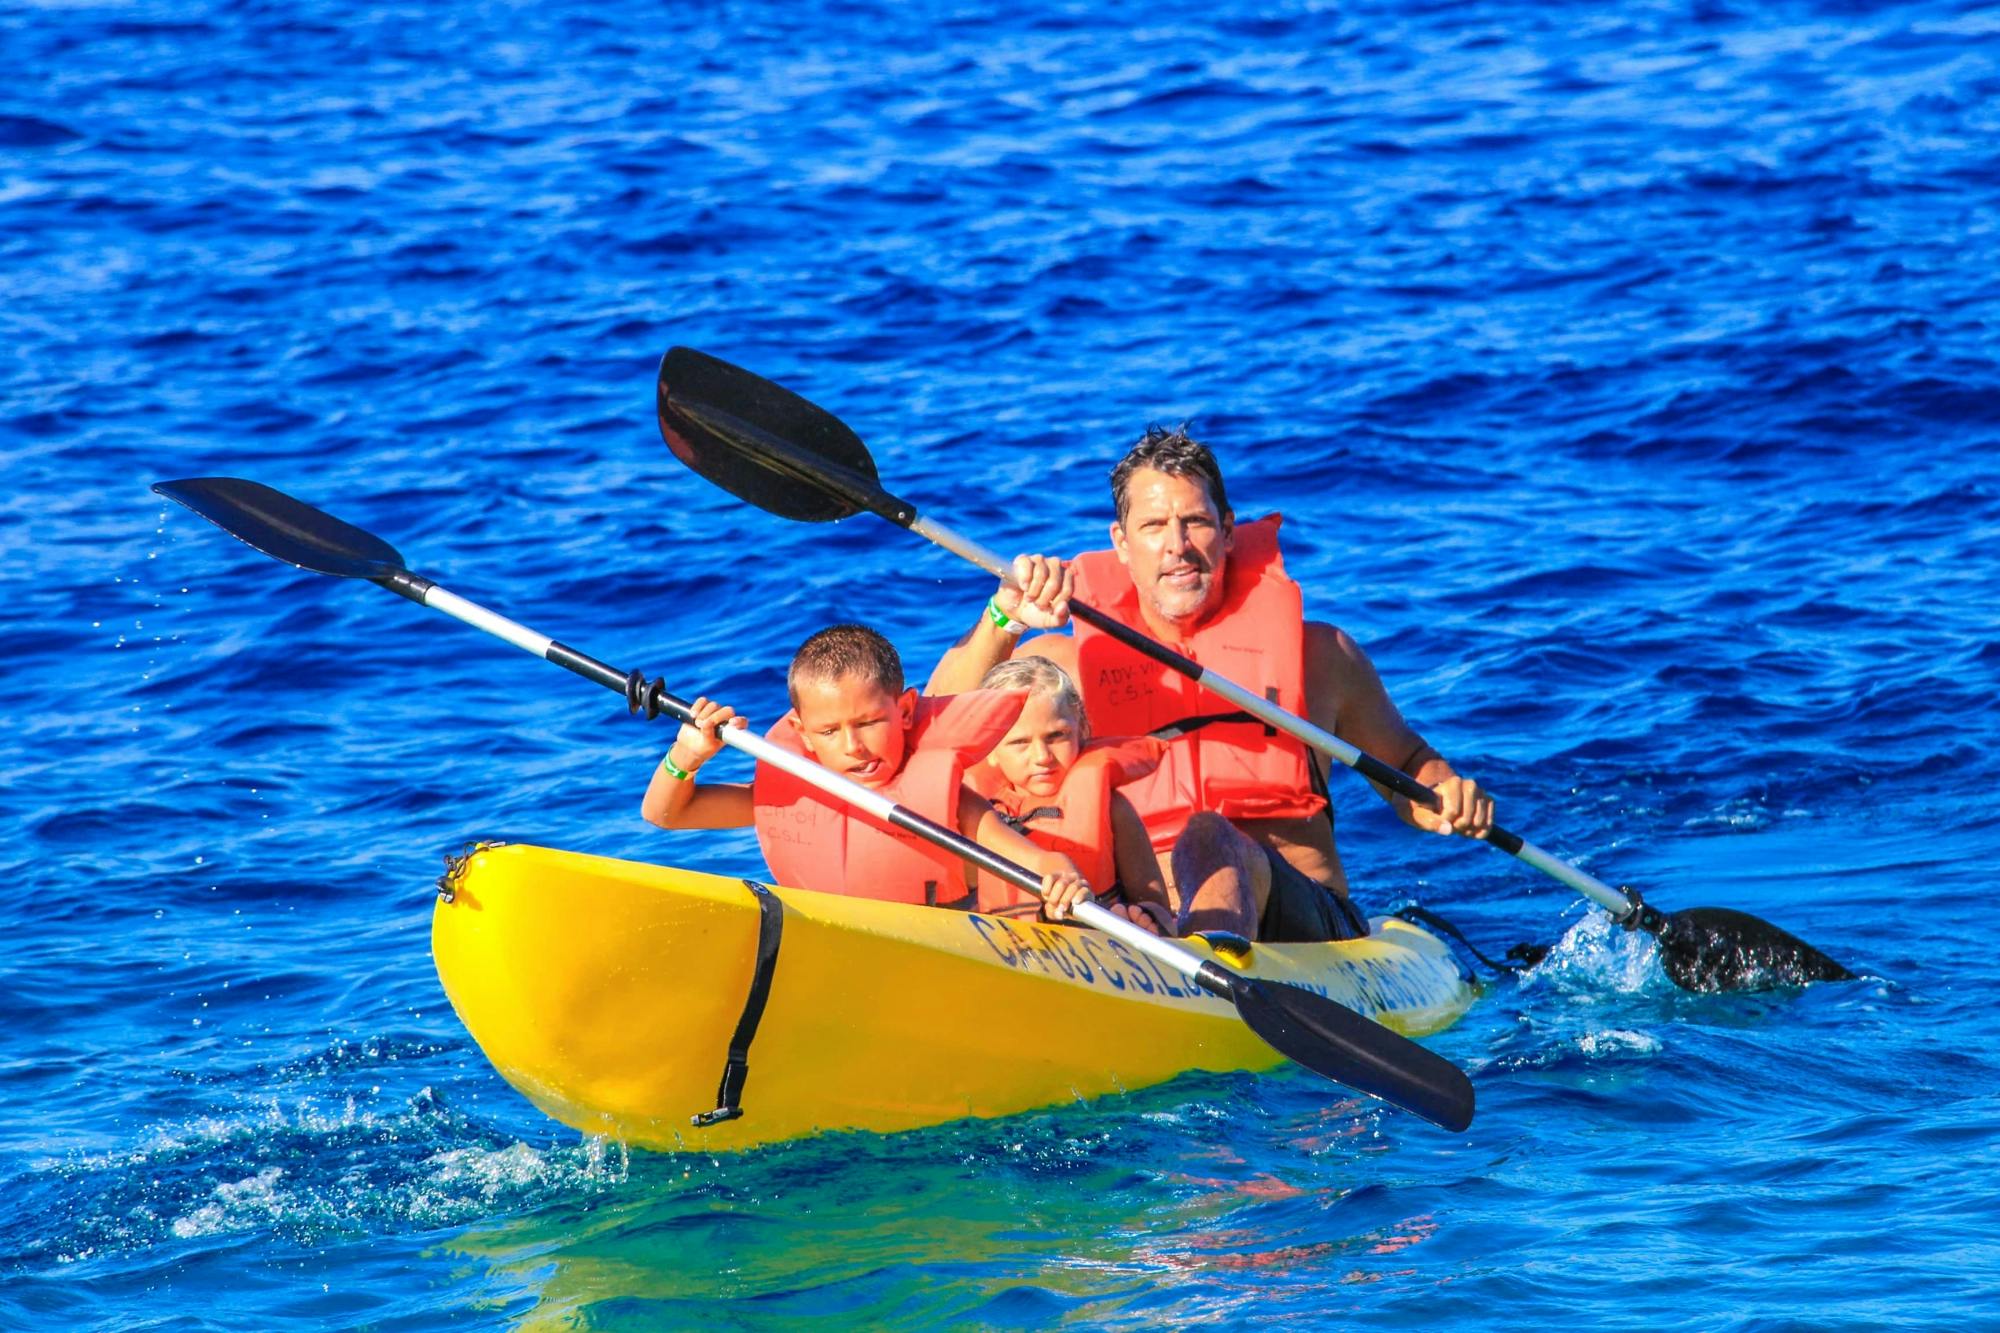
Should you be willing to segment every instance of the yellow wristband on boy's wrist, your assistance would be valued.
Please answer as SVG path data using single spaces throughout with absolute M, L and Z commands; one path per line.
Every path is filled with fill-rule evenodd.
M 987 619 L 997 628 L 1003 632 L 1016 637 L 1022 635 L 1027 627 L 1023 622 L 1012 618 L 1000 609 L 995 598 L 989 598 L 986 608 Z

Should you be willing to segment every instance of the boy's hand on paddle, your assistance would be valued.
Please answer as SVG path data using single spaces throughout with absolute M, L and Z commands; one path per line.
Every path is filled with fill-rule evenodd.
M 679 752 L 680 758 L 675 761 L 690 772 L 719 752 L 724 745 L 718 729 L 725 725 L 741 728 L 747 725 L 747 719 L 737 715 L 731 707 L 698 696 L 689 708 L 694 720 L 680 727 L 673 749 Z
M 1073 572 L 1067 563 L 1057 557 L 1022 555 L 1014 559 L 1012 582 L 1001 586 L 994 596 L 995 603 L 1004 614 L 1031 628 L 1044 630 L 1058 628 L 1069 621 L 1069 602 L 1073 592 Z
M 1484 839 L 1494 823 L 1494 804 L 1492 798 L 1473 780 L 1458 776 L 1450 776 L 1434 782 L 1433 787 L 1440 799 L 1440 808 L 1435 812 L 1410 801 L 1409 808 L 1411 822 L 1419 828 L 1445 835 L 1456 835 Z

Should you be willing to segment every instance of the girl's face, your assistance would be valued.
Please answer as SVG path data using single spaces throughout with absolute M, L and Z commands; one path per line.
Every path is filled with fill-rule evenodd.
M 1080 728 L 1076 719 L 1060 708 L 1052 698 L 1038 693 L 1029 697 L 1017 721 L 989 757 L 1007 783 L 1018 790 L 1040 797 L 1055 797 L 1068 770 L 1076 763 L 1081 747 Z

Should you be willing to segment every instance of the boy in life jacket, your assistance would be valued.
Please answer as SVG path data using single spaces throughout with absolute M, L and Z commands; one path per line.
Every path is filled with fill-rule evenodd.
M 925 701 L 904 687 L 900 659 L 885 637 L 864 626 L 843 623 L 813 634 L 796 653 L 787 676 L 792 708 L 768 734 L 769 738 L 1041 875 L 1042 913 L 1054 922 L 1091 892 L 1069 857 L 1036 846 L 1001 819 L 990 803 L 962 783 L 964 767 L 981 759 L 1005 734 L 1019 714 L 1021 696 L 989 690 Z M 752 783 L 696 783 L 695 772 L 722 748 L 719 727 L 747 725 L 732 709 L 701 697 L 652 778 L 641 808 L 646 820 L 664 828 L 754 828 L 774 879 L 781 884 L 851 896 L 970 909 L 976 904 L 965 864 L 952 853 L 867 815 L 789 774 L 760 763 Z
M 981 681 L 981 689 L 1027 692 L 1018 720 L 985 760 L 966 771 L 966 784 L 990 800 L 1003 819 L 1039 846 L 1070 856 L 1088 883 L 1115 897 L 1129 919 L 1142 920 L 1141 912 L 1158 932 L 1173 935 L 1173 917 L 1160 869 L 1143 822 L 1131 803 L 1116 789 L 1155 770 L 1167 746 L 1149 737 L 1091 741 L 1081 695 L 1072 679 L 1050 659 L 1024 656 L 995 666 Z M 1032 915 L 1036 905 L 1031 896 L 1003 882 L 975 876 L 980 912 L 995 915 Z
M 1483 839 L 1493 824 L 1493 800 L 1477 783 L 1459 774 L 1402 716 L 1360 644 L 1335 625 L 1304 618 L 1302 589 L 1284 573 L 1278 516 L 1238 523 L 1213 453 L 1183 432 L 1151 427 L 1111 472 L 1112 548 L 1065 560 L 1023 555 L 970 631 L 941 660 L 927 688 L 945 695 L 1016 655 L 1050 657 L 1075 677 L 1092 726 L 1105 733 L 1158 735 L 1171 744 L 1158 770 L 1125 789 L 1162 859 L 1184 931 L 1220 929 L 1271 941 L 1344 939 L 1367 934 L 1367 922 L 1350 903 L 1325 792 L 1326 760 L 1161 664 L 1087 625 L 1021 642 L 1024 629 L 1056 629 L 1068 625 L 1071 596 L 1396 766 L 1438 791 L 1442 808 L 1434 813 L 1383 790 L 1401 819 L 1425 831 Z

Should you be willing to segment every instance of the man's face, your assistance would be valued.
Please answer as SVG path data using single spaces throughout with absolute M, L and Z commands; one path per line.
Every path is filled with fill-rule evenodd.
M 809 678 L 798 682 L 796 711 L 800 738 L 809 755 L 823 766 L 873 789 L 892 781 L 903 766 L 908 728 L 914 715 L 915 690 L 894 695 L 875 682 L 848 675 L 833 680 Z
M 1223 565 L 1233 541 L 1233 522 L 1217 511 L 1202 480 L 1141 468 L 1128 478 L 1126 515 L 1109 529 L 1116 552 L 1127 568 L 1142 599 L 1164 620 L 1186 623 L 1213 609 L 1221 601 Z

